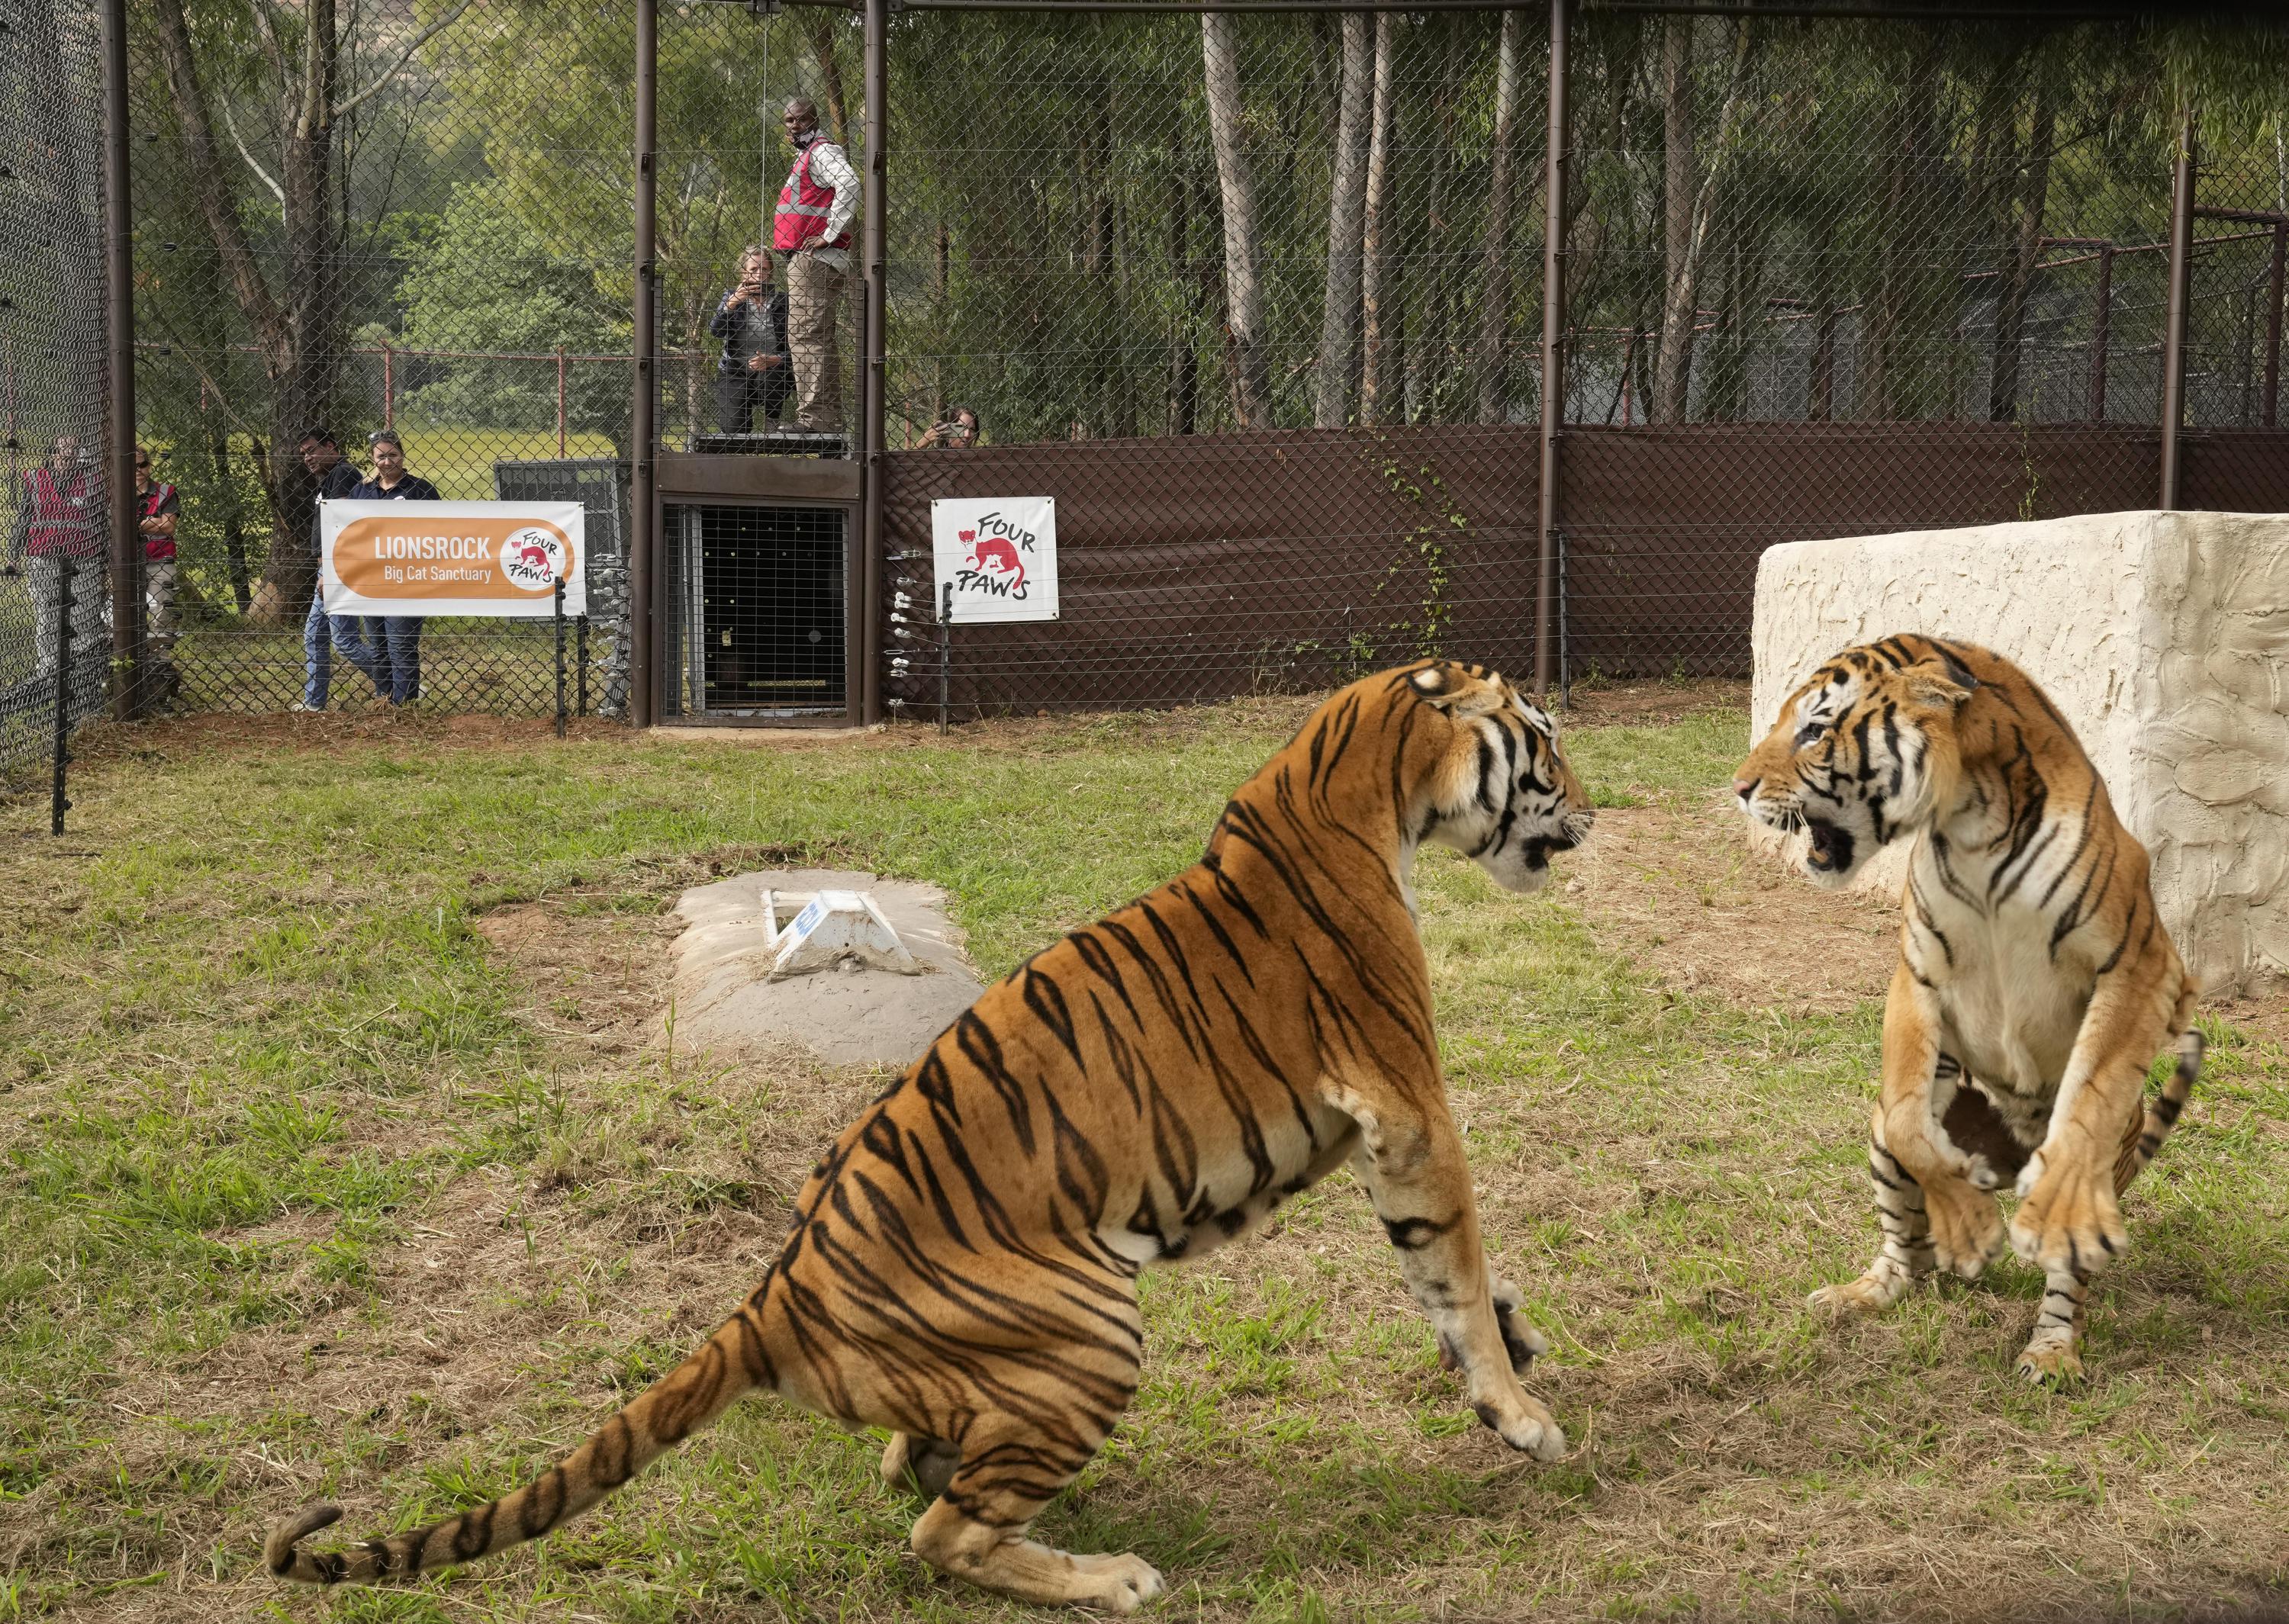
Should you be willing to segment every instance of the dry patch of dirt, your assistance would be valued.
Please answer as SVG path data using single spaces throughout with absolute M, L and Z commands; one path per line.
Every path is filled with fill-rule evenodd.
M 1748 1007 L 1777 1007 L 1791 1013 L 1839 1013 L 1886 991 L 1897 951 L 1898 914 L 1895 903 L 1867 893 L 1821 890 L 1774 857 L 1751 851 L 1737 813 L 1713 799 L 1666 800 L 1639 808 L 1600 809 L 1595 838 L 1567 861 L 1575 872 L 1565 887 L 1601 945 L 1623 953 L 1659 978 L 1682 990 L 1710 992 Z
M 1719 677 L 1678 681 L 1605 681 L 1575 684 L 1561 718 L 1569 726 L 1619 725 L 1643 726 L 1667 724 L 1710 709 L 1748 710 L 1751 686 L 1745 681 Z

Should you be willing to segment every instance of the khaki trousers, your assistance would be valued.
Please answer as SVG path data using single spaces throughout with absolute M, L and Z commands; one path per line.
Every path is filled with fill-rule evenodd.
M 837 313 L 845 275 L 820 262 L 814 252 L 798 251 L 788 259 L 788 338 L 794 379 L 796 424 L 804 430 L 838 432 L 841 426 Z

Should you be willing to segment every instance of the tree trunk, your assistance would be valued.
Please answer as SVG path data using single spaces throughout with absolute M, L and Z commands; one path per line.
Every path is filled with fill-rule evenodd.
M 833 143 L 847 149 L 847 103 L 836 49 L 835 28 L 830 16 L 821 13 L 814 23 L 811 41 L 818 67 L 827 125 Z M 775 115 L 779 108 L 770 109 Z
M 221 160 L 204 87 L 199 78 L 180 0 L 155 0 L 158 39 L 192 182 L 235 301 L 251 328 L 273 393 L 268 457 L 263 482 L 275 513 L 271 540 L 249 613 L 257 622 L 288 623 L 302 615 L 315 582 L 315 483 L 301 466 L 297 447 L 305 430 L 327 422 L 339 358 L 339 326 L 343 291 L 333 283 L 338 226 L 334 195 L 334 97 L 338 40 L 332 0 L 308 0 L 299 72 L 278 52 L 270 60 L 282 105 L 279 175 L 283 230 L 283 299 L 267 284 L 241 222 L 239 185 Z
M 1921 244 L 1915 239 L 1930 219 L 1931 187 L 1926 183 L 1934 143 L 1934 111 L 1942 36 L 1934 29 L 1928 34 L 1894 104 L 1885 139 L 1885 195 L 1875 299 L 1862 312 L 1864 370 L 1854 394 L 1859 415 L 1888 421 L 1911 413 L 1917 404 L 1915 381 L 1905 366 L 1902 337 L 1934 302 L 1922 287 L 1932 276 L 1920 269 Z M 1955 267 L 1948 267 L 1945 278 L 1952 287 Z
M 1222 196 L 1224 249 L 1225 322 L 1232 362 L 1232 408 L 1236 421 L 1244 427 L 1271 426 L 1268 360 L 1264 354 L 1256 204 L 1244 141 L 1242 100 L 1232 21 L 1228 16 L 1211 10 L 1201 13 L 1206 96 Z
M 1736 21 L 1732 58 L 1712 151 L 1704 175 L 1697 155 L 1691 68 L 1691 18 L 1671 16 L 1664 42 L 1665 127 L 1664 224 L 1666 285 L 1649 422 L 1682 422 L 1688 414 L 1700 273 L 1727 164 L 1735 144 L 1743 107 L 1752 37 L 1747 18 Z
M 1188 306 L 1172 323 L 1165 397 L 1165 432 L 1171 435 L 1192 434 L 1196 428 L 1198 381 L 1197 332 L 1201 300 L 1200 285 L 1193 273 L 1191 252 L 1190 155 L 1185 154 L 1168 175 L 1165 195 L 1167 254 L 1173 287 L 1189 291 Z
M 1695 105 L 1692 68 L 1694 18 L 1672 14 L 1665 22 L 1661 68 L 1664 101 L 1663 250 L 1664 294 L 1655 374 L 1655 398 L 1649 402 L 1648 421 L 1663 423 L 1682 422 L 1687 413 L 1696 299 L 1697 258 L 1693 251 L 1694 205 L 1699 181 L 1695 134 Z
M 1372 64 L 1370 42 L 1376 24 L 1363 12 L 1347 12 L 1342 16 L 1343 61 L 1330 184 L 1325 294 L 1314 386 L 1314 425 L 1320 427 L 1339 427 L 1347 421 L 1354 325 L 1358 318 L 1361 271 L 1360 250 L 1371 106 Z
M 2021 193 L 2022 205 L 2019 215 L 2013 261 L 1999 281 L 1996 309 L 1988 410 L 1990 421 L 2013 421 L 2018 411 L 2026 299 L 2033 267 L 2040 255 L 2042 229 L 2046 207 L 2048 171 L 2055 131 L 2056 108 L 2039 76 L 2035 90 L 2034 115 Z
M 1422 219 L 1412 237 L 1422 272 L 1405 278 L 1419 296 L 1414 339 L 1408 350 L 1405 415 L 1409 421 L 1434 421 L 1445 372 L 1452 281 L 1448 273 L 1446 247 L 1448 190 L 1453 169 L 1456 102 L 1467 60 L 1463 33 L 1451 17 L 1447 23 L 1446 64 L 1435 95 L 1432 121 L 1436 132 Z
M 1386 310 L 1386 294 L 1391 269 L 1389 214 L 1395 114 L 1392 81 L 1395 17 L 1390 11 L 1376 13 L 1370 146 L 1362 222 L 1361 283 L 1362 338 L 1359 416 L 1360 423 L 1379 423 L 1385 417 L 1386 396 L 1395 378 L 1394 312 Z
M 1512 157 L 1519 103 L 1523 24 L 1521 12 L 1512 10 L 1503 12 L 1497 55 L 1495 118 L 1490 160 L 1488 211 L 1481 263 L 1479 320 L 1475 355 L 1477 420 L 1489 424 L 1505 422 L 1509 415 L 1507 346 L 1510 300 L 1509 230 L 1512 188 Z

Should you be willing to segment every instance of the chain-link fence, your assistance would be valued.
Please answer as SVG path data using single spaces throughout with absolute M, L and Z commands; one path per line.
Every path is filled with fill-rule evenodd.
M 2157 498 L 2173 154 L 2181 98 L 2203 107 L 2187 346 L 2184 502 L 2285 507 L 2277 421 L 2288 182 L 2279 28 L 1580 8 L 1569 31 L 1559 296 L 1564 381 L 1550 492 L 1541 490 L 1549 41 L 1546 10 L 1009 12 L 913 4 L 886 20 L 886 185 L 832 222 L 850 239 L 790 255 L 781 188 L 801 204 L 786 102 L 814 104 L 825 178 L 869 171 L 862 19 L 840 6 L 665 4 L 657 35 L 656 451 L 840 459 L 856 450 L 870 344 L 881 351 L 879 570 L 818 567 L 850 606 L 848 629 L 770 625 L 805 661 L 849 642 L 900 709 L 1137 705 L 1327 683 L 1357 668 L 1434 649 L 1532 668 L 1546 493 L 1559 676 L 1743 670 L 1755 555 L 1790 538 L 2152 505 Z M 372 468 L 368 437 L 386 430 L 443 498 L 581 496 L 599 568 L 581 687 L 608 713 L 626 707 L 632 627 L 714 599 L 633 501 L 637 28 L 630 11 L 485 0 L 338 8 L 315 38 L 271 8 L 152 0 L 130 12 L 139 405 L 154 485 L 175 492 L 175 557 L 148 556 L 154 693 L 183 708 L 379 707 L 403 641 L 314 614 L 313 500 Z M 101 345 L 92 17 L 70 4 L 19 16 L 12 78 L 6 386 L 17 515 L 57 434 L 97 446 Z M 1055 495 L 1064 581 L 1055 625 L 937 635 L 930 597 L 930 498 Z M 538 713 L 552 703 L 554 641 L 545 625 L 431 620 L 419 637 L 419 705 Z M 17 758 L 47 714 L 30 572 L 1 579 L 0 720 Z M 691 694 L 772 687 L 698 609 L 656 643 Z M 719 522 L 670 492 L 678 522 L 719 548 L 833 547 L 832 526 Z M 884 230 L 884 331 L 864 331 L 865 220 Z M 81 605 L 89 697 L 108 668 L 100 579 Z M 717 572 L 744 604 L 786 572 L 727 552 Z M 629 549 L 640 546 L 654 601 L 631 606 Z
M 892 699 L 927 710 L 944 689 L 961 709 L 1158 702 L 1298 682 L 1433 648 L 1521 666 L 1533 661 L 1547 40 L 1541 12 L 1261 17 L 904 18 L 892 40 L 964 95 L 892 99 L 891 409 L 911 425 L 972 405 L 1001 454 L 891 456 L 887 558 L 905 605 L 889 629 Z M 2284 457 L 2264 431 L 2283 296 L 2273 268 L 2284 110 L 2278 90 L 2247 92 L 2252 62 L 2280 60 L 2279 31 L 2121 24 L 1603 12 L 1587 6 L 1570 29 L 1563 304 L 1566 378 L 1552 496 L 1559 678 L 1745 671 L 1755 558 L 1775 541 L 2155 506 L 2179 96 L 2228 84 L 2204 127 L 2187 384 L 2187 504 L 2278 507 Z M 1028 480 L 1057 498 L 1066 587 L 1057 626 L 937 633 L 929 601 L 929 498 L 1014 491 Z
M 0 418 L 4 418 L 5 534 L 0 544 L 0 783 L 20 780 L 52 758 L 74 723 L 103 709 L 113 652 L 103 431 L 105 341 L 100 127 L 101 123 L 100 28 L 94 11 L 63 0 L 7 0 L 0 5 L 0 38 L 13 63 L 0 81 Z
M 159 482 L 176 487 L 180 507 L 172 621 L 177 705 L 198 709 L 380 708 L 395 697 L 435 708 L 544 714 L 554 703 L 554 634 L 546 622 L 434 618 L 389 625 L 316 611 L 315 499 L 391 493 L 371 454 L 378 433 L 401 442 L 405 474 L 448 500 L 579 496 L 587 505 L 592 624 L 575 633 L 573 687 L 607 712 L 624 698 L 630 335 L 633 27 L 616 7 L 576 12 L 512 0 L 327 8 L 283 20 L 275 10 L 155 0 L 135 12 L 135 205 L 140 410 Z
M 930 627 L 929 499 L 1038 492 L 1057 497 L 1061 583 L 1056 625 L 964 629 L 953 636 L 949 688 L 955 706 L 1145 705 L 1327 684 L 1363 669 L 1441 649 L 1517 668 L 1533 662 L 1545 59 L 1529 13 L 1492 11 L 1304 15 L 905 16 L 892 32 L 889 443 L 900 446 L 968 408 L 990 447 L 891 456 L 885 479 L 890 591 L 909 600 L 890 637 L 892 705 L 935 706 L 941 646 Z

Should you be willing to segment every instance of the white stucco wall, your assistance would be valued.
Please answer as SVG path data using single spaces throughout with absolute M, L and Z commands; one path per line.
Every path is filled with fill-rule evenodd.
M 1898 631 L 1919 631 L 1985 645 L 2017 663 L 2046 688 L 2104 777 L 2119 817 L 2152 854 L 2157 908 L 2189 964 L 2216 992 L 2247 991 L 2289 973 L 2289 515 L 2133 511 L 2013 524 L 1778 545 L 1761 556 L 1755 594 L 1751 737 L 1762 737 L 1784 698 L 1831 653 Z M 1857 883 L 1894 888 L 1903 871 L 1900 852 L 1887 852 Z

